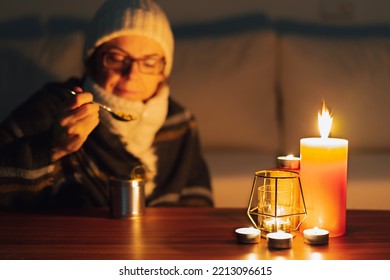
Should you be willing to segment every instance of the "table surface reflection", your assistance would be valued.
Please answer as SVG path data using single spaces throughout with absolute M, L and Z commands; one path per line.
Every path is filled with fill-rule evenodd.
M 365 260 L 376 259 L 388 260 L 390 256 L 390 211 L 354 210 L 347 210 L 347 235 L 330 239 L 329 244 L 313 246 L 304 243 L 302 233 L 296 232 L 291 249 L 273 250 L 267 248 L 266 240 L 262 238 L 258 244 L 237 244 L 234 229 L 251 225 L 246 215 L 246 209 L 228 208 L 147 208 L 145 216 L 139 219 L 125 220 L 110 219 L 108 209 L 83 210 L 78 212 L 44 213 L 0 212 L 0 259 L 40 259 L 73 260 L 90 259 L 94 260 L 115 259 L 139 259 L 143 260 L 162 259 L 168 260 L 181 259 L 185 260 L 284 259 L 341 259 L 348 260 L 361 259 Z

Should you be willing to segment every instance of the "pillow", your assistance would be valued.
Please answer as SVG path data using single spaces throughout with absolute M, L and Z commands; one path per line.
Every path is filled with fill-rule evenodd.
M 284 137 L 286 141 L 284 147 L 287 152 L 299 153 L 299 139 L 306 137 L 319 137 L 317 114 L 321 109 L 322 100 L 333 113 L 333 124 L 330 136 L 348 139 L 351 150 L 377 150 L 390 149 L 390 132 L 387 121 L 390 117 L 389 105 L 390 101 L 390 37 L 345 37 L 329 38 L 310 36 L 289 35 L 282 38 L 281 49 L 281 91 L 283 102 Z
M 274 32 L 267 30 L 242 30 L 244 31 L 225 34 L 218 34 L 214 36 L 202 36 L 198 34 L 192 38 L 187 36 L 177 38 L 175 44 L 175 56 L 173 70 L 171 78 L 171 95 L 194 113 L 199 121 L 201 140 L 205 149 L 210 150 L 239 150 L 276 151 L 278 146 L 278 133 L 276 117 L 276 97 L 274 88 L 275 80 L 275 54 L 276 38 Z

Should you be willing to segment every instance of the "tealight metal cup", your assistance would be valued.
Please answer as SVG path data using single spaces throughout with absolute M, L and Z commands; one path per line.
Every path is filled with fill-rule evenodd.
M 289 233 L 281 232 L 283 231 L 277 231 L 279 232 L 275 232 L 267 234 L 266 239 L 267 237 L 267 242 L 268 248 L 277 249 L 287 249 L 292 247 L 293 239 L 293 235 Z
M 249 244 L 254 243 L 258 243 L 260 239 L 260 236 L 261 232 L 259 229 L 251 228 L 238 228 L 235 230 L 237 242 L 240 243 L 245 243 Z
M 135 179 L 128 179 L 110 178 L 109 182 L 110 196 L 110 209 L 111 217 L 119 219 L 127 219 L 140 217 L 145 214 L 145 193 L 144 188 L 145 184 L 145 180 L 137 178 Z
M 312 229 L 306 229 L 303 231 L 304 241 L 306 243 L 310 245 L 323 245 L 328 244 L 329 240 L 329 231 L 323 229 L 319 229 L 316 227 Z

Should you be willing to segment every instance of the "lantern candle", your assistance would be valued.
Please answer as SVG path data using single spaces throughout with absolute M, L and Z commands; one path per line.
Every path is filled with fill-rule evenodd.
M 331 237 L 340 236 L 346 233 L 346 201 L 347 169 L 348 141 L 344 139 L 334 138 L 328 138 L 332 122 L 332 118 L 323 103 L 322 113 L 318 117 L 321 138 L 305 138 L 300 141 L 301 162 L 300 171 L 302 185 L 307 211 L 307 215 L 300 228 L 302 230 L 317 226 L 328 229 Z
M 263 227 L 266 233 L 267 232 L 275 232 L 279 230 L 285 231 L 286 232 L 290 232 L 291 228 L 291 223 L 288 218 L 284 218 L 286 219 L 284 220 L 281 218 L 272 218 L 268 219 L 265 219 L 263 222 Z

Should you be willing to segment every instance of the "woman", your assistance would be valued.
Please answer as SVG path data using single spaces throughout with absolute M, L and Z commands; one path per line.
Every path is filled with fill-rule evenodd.
M 108 177 L 128 177 L 136 166 L 143 165 L 147 171 L 146 197 L 148 206 L 213 206 L 213 201 L 208 170 L 201 153 L 195 119 L 189 112 L 170 97 L 167 81 L 172 68 L 173 52 L 173 35 L 166 15 L 153 0 L 107 0 L 93 18 L 86 38 L 85 49 L 86 75 L 80 80 L 73 78 L 64 84 L 54 83 L 47 85 L 12 113 L 0 126 L 0 204 L 1 208 L 92 207 L 107 207 L 109 202 Z M 94 101 L 108 105 L 116 111 L 128 113 L 135 117 L 135 121 L 121 122 L 102 110 Z

